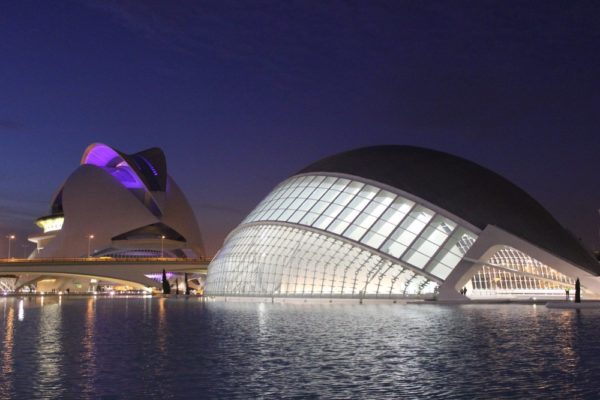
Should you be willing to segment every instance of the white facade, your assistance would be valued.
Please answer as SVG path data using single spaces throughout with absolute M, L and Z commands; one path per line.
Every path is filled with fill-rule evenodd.
M 143 152 L 128 156 L 102 144 L 94 143 L 87 148 L 79 166 L 67 179 L 52 200 L 53 214 L 38 220 L 38 224 L 45 231 L 29 238 L 39 246 L 33 254 L 33 258 L 105 256 L 118 257 L 167 257 L 192 258 L 204 256 L 202 241 L 195 216 L 184 195 L 172 178 L 167 174 L 164 156 L 157 148 L 154 154 L 162 156 L 163 169 L 159 166 L 154 167 Z M 139 155 L 157 177 L 164 173 L 164 188 L 152 187 L 140 173 L 129 165 L 134 156 Z
M 80 165 L 66 180 L 53 197 L 50 208 L 50 214 L 37 220 L 37 224 L 43 231 L 28 238 L 37 245 L 29 259 L 80 259 L 97 258 L 125 260 L 129 258 L 147 259 L 168 258 L 183 260 L 201 258 L 205 256 L 201 237 L 196 218 L 182 191 L 167 172 L 165 157 L 161 150 L 156 148 L 129 155 L 120 152 L 104 144 L 94 143 L 85 150 Z M 102 275 L 102 268 L 92 271 L 81 266 L 81 277 L 73 278 L 78 268 L 56 266 L 57 274 L 63 276 L 55 279 L 57 287 L 63 287 L 72 280 L 76 289 L 81 289 L 81 279 L 90 281 L 89 275 L 123 282 L 131 277 L 130 282 L 138 286 L 150 286 L 152 280 L 147 277 L 162 271 L 162 267 L 150 263 L 146 268 L 112 265 L 105 268 L 106 274 Z M 53 266 L 46 269 L 39 267 L 44 273 L 18 274 L 21 278 L 14 286 L 18 290 L 23 284 L 35 285 L 37 281 L 47 281 Z M 185 265 L 180 268 L 171 265 L 171 270 L 179 273 L 191 269 Z M 31 267 L 26 271 L 36 271 Z
M 208 296 L 224 296 L 326 298 L 433 298 L 452 300 L 466 299 L 460 290 L 466 288 L 468 298 L 503 298 L 564 296 L 566 289 L 573 289 L 576 277 L 580 278 L 589 298 L 600 293 L 600 285 L 597 276 L 564 259 L 492 225 L 482 229 L 424 199 L 395 187 L 361 176 L 332 172 L 303 172 L 288 179 L 276 187 L 227 238 L 223 246 L 210 265 L 205 291 Z
M 398 190 L 354 177 L 323 175 L 303 175 L 293 177 L 281 184 L 257 207 L 228 238 L 210 266 L 207 287 L 207 295 L 224 295 L 342 297 L 384 298 L 388 297 L 433 296 L 440 285 L 462 258 L 478 236 L 473 227 L 462 226 L 459 218 L 453 218 Z

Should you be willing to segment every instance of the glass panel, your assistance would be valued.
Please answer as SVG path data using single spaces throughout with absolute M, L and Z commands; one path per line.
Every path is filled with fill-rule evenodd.
M 372 231 L 370 231 L 365 235 L 361 241 L 363 243 L 370 247 L 377 248 L 381 245 L 386 238 L 386 236 L 383 236 L 376 233 Z
M 403 221 L 390 238 L 386 241 L 381 250 L 395 257 L 400 257 L 432 217 L 434 212 L 422 206 L 416 206 Z
M 444 217 L 437 215 L 431 222 L 402 258 L 406 262 L 419 268 L 423 268 L 440 247 L 445 241 L 456 226 L 456 224 Z
M 429 270 L 434 275 L 443 279 L 453 270 L 463 257 L 476 239 L 476 236 L 465 229 L 461 227 L 457 227 L 451 236 L 431 261 L 425 270 Z
M 411 295 L 422 293 L 433 293 L 438 284 L 418 275 L 373 253 L 350 245 L 332 237 L 300 229 L 281 226 L 264 225 L 242 228 L 229 238 L 211 264 L 210 271 L 206 284 L 206 295 L 334 297 L 381 297 Z

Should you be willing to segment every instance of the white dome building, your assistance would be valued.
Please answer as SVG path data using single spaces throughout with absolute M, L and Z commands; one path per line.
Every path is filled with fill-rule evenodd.
M 44 231 L 28 238 L 38 246 L 28 258 L 39 259 L 97 258 L 118 260 L 164 258 L 193 261 L 205 257 L 201 235 L 194 213 L 181 190 L 167 171 L 165 156 L 160 148 L 153 148 L 129 155 L 101 143 L 94 143 L 85 150 L 79 166 L 66 180 L 53 197 L 49 215 L 40 218 L 35 222 Z M 69 274 L 58 273 L 54 276 L 50 273 L 21 274 L 14 288 L 46 281 L 52 282 L 51 288 L 66 288 L 75 283 L 77 288 L 87 287 L 77 283 L 81 278 L 69 278 Z M 125 266 L 114 268 L 112 276 L 128 277 L 132 277 L 131 283 L 148 287 L 152 280 L 160 279 L 158 272 L 163 266 L 152 265 L 144 276 L 144 270 Z M 123 271 L 128 268 L 132 270 L 128 273 Z M 101 269 L 95 272 L 102 276 Z M 30 266 L 24 270 L 35 270 Z M 81 277 L 87 273 L 82 270 Z M 107 269 L 107 277 L 111 276 Z
M 563 297 L 579 276 L 588 298 L 600 295 L 600 263 L 538 203 L 525 192 L 497 174 L 469 161 L 437 151 L 407 146 L 377 146 L 349 151 L 318 161 L 278 185 L 226 239 L 224 245 L 210 264 L 205 291 L 206 295 L 231 297 L 388 299 L 413 298 L 464 299 L 460 291 L 465 288 L 469 298 Z
M 37 219 L 37 224 L 44 230 L 43 234 L 30 236 L 29 240 L 37 244 L 34 258 L 105 256 L 117 258 L 128 257 L 161 257 L 161 253 L 166 257 L 195 258 L 204 256 L 202 241 L 194 213 L 181 190 L 167 172 L 166 161 L 162 150 L 154 148 L 128 155 L 103 144 L 94 143 L 85 150 L 80 165 L 67 179 L 55 194 L 51 203 L 51 214 Z

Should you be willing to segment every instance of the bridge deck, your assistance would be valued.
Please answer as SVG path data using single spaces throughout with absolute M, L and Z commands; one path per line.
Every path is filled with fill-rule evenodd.
M 163 265 L 192 265 L 205 266 L 209 264 L 211 260 L 210 258 L 196 258 L 192 259 L 184 258 L 123 258 L 101 257 L 98 258 L 90 257 L 88 258 L 48 258 L 26 259 L 20 258 L 0 259 L 0 267 L 5 266 L 14 266 L 15 264 L 20 266 L 33 265 L 38 266 L 49 265 L 130 265 L 135 264 L 154 265 L 158 264 Z
M 149 278 L 149 274 L 160 274 L 163 270 L 181 273 L 187 272 L 198 273 L 206 273 L 210 259 L 206 258 L 189 259 L 183 258 L 117 258 L 101 257 L 91 258 L 50 258 L 28 259 L 0 259 L 0 275 L 15 275 L 23 277 L 27 276 L 30 278 L 35 275 L 81 276 L 135 283 L 141 286 L 152 286 L 160 288 L 160 283 Z

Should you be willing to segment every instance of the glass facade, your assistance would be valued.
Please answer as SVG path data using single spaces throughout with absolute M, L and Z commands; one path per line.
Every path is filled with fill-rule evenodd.
M 290 178 L 274 189 L 248 216 L 227 240 L 224 246 L 211 264 L 206 289 L 208 295 L 346 296 L 417 295 L 433 293 L 436 286 L 448 276 L 477 238 L 475 233 L 461 226 L 457 222 L 421 204 L 371 184 L 340 177 L 320 175 L 305 175 Z
M 288 226 L 264 224 L 244 227 L 231 237 L 211 264 L 205 291 L 206 295 L 300 297 L 376 297 L 380 298 L 425 295 L 433 295 L 437 287 L 437 283 L 397 263 L 392 262 L 374 253 L 331 236 Z
M 574 280 L 520 251 L 510 247 L 504 247 L 496 252 L 482 268 L 470 279 L 474 295 L 486 296 L 497 295 L 553 295 L 564 296 L 565 289 L 574 289 Z

